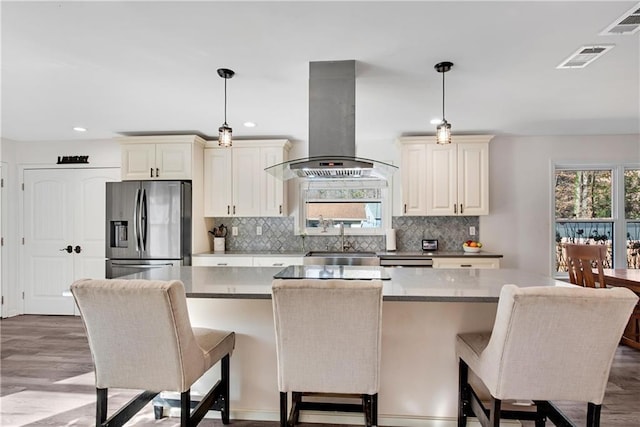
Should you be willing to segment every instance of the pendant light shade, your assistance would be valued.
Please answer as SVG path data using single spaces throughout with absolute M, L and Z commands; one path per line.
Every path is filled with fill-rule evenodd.
M 236 73 L 232 70 L 223 68 L 221 68 L 216 71 L 220 77 L 224 78 L 225 82 L 224 89 L 224 122 L 219 128 L 218 146 L 228 147 L 232 146 L 232 129 L 227 123 L 227 117 L 226 113 L 227 105 L 227 80 L 233 77 Z
M 445 73 L 449 71 L 452 67 L 454 63 L 445 61 L 446 62 L 441 62 L 435 65 L 436 72 L 442 73 L 442 119 L 441 123 L 437 126 L 436 133 L 436 142 L 439 144 L 451 144 L 451 124 L 446 121 L 445 116 Z

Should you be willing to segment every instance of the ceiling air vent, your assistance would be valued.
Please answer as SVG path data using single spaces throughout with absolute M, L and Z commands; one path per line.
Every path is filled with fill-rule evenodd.
M 571 55 L 559 65 L 555 68 L 561 69 L 574 68 L 583 68 L 585 67 L 603 55 L 616 45 L 594 45 L 592 46 L 583 46 Z
M 640 30 L 640 3 L 639 3 L 616 20 L 599 34 L 602 35 L 631 35 Z

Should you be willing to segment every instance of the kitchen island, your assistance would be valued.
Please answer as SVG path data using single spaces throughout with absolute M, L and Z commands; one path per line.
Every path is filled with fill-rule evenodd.
M 566 283 L 518 270 L 442 270 L 426 268 L 387 268 L 389 279 L 383 281 L 383 333 L 379 403 L 379 422 L 383 425 L 426 425 L 441 426 L 456 425 L 457 405 L 457 361 L 455 355 L 455 338 L 458 333 L 490 330 L 494 321 L 498 297 L 502 286 L 509 283 L 521 286 L 571 286 Z M 283 269 L 278 267 L 169 267 L 126 277 L 164 280 L 179 279 L 185 283 L 192 325 L 236 331 L 236 349 L 231 359 L 231 418 L 250 420 L 279 420 L 279 404 L 275 342 L 270 286 L 274 275 Z M 361 424 L 361 414 L 302 414 L 302 420 L 314 422 Z M 213 371 L 202 381 L 211 382 L 218 377 Z

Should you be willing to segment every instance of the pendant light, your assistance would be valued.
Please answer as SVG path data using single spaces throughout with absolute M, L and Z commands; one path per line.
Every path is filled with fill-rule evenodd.
M 226 114 L 227 106 L 227 80 L 231 78 L 235 75 L 235 71 L 225 68 L 221 68 L 217 70 L 218 75 L 225 80 L 224 91 L 224 122 L 219 129 L 218 145 L 224 147 L 228 147 L 232 146 L 232 129 L 227 123 L 227 118 Z
M 445 116 L 445 77 L 444 73 L 448 72 L 452 67 L 454 63 L 446 61 L 445 62 L 441 62 L 435 65 L 436 72 L 442 73 L 442 122 L 437 126 L 436 133 L 436 142 L 439 144 L 451 144 L 451 124 L 446 121 Z

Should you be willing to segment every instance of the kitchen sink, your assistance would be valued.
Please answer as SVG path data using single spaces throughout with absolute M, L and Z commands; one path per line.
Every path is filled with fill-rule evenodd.
M 303 260 L 303 265 L 343 265 L 366 266 L 376 266 L 380 265 L 380 261 L 375 252 L 350 252 L 328 251 L 310 251 L 305 256 Z

